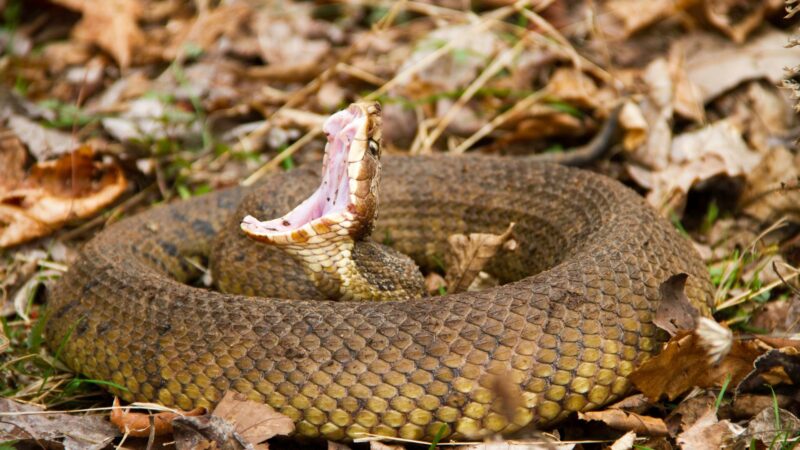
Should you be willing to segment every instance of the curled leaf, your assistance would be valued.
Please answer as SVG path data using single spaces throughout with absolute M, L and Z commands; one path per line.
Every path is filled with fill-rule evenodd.
M 688 275 L 683 273 L 672 276 L 661 284 L 659 291 L 661 299 L 653 323 L 660 328 L 673 336 L 680 330 L 688 331 L 695 328 L 695 319 L 699 314 L 696 308 L 694 307 L 686 296 L 684 288 Z
M 268 405 L 250 400 L 242 394 L 229 390 L 211 414 L 197 417 L 180 417 L 174 421 L 176 446 L 180 448 L 253 448 L 258 450 L 268 448 L 259 444 L 274 436 L 291 434 L 295 428 L 293 421 L 288 417 L 275 411 Z
M 455 234 L 448 238 L 451 251 L 449 258 L 448 270 L 445 278 L 448 288 L 448 293 L 462 292 L 466 290 L 479 273 L 496 254 L 502 248 L 512 251 L 517 247 L 516 242 L 510 239 L 515 224 L 511 222 L 505 232 L 499 235 L 487 233 Z
M 714 410 L 709 410 L 706 414 L 701 417 L 689 428 L 678 436 L 676 440 L 682 449 L 689 450 L 714 450 L 728 447 L 737 436 L 741 435 L 745 431 L 742 427 L 727 420 L 719 421 Z
M 130 411 L 120 406 L 118 398 L 115 398 L 110 416 L 111 423 L 117 427 L 122 433 L 132 437 L 149 437 L 150 435 L 159 436 L 168 435 L 173 432 L 172 422 L 175 418 L 183 416 L 198 416 L 205 413 L 205 408 L 197 408 L 187 412 L 162 412 L 154 414 L 135 412 Z
M 94 162 L 93 151 L 87 147 L 82 147 L 76 151 L 57 160 L 37 163 L 25 175 L 22 164 L 8 168 L 8 178 L 0 181 L 0 247 L 12 246 L 50 233 L 70 220 L 89 217 L 115 200 L 127 188 L 127 181 L 120 167 L 113 163 Z M 0 147 L 0 155 L 14 150 Z
M 681 333 L 672 338 L 661 353 L 643 363 L 630 374 L 629 378 L 640 391 L 652 400 L 657 400 L 663 395 L 672 400 L 695 387 L 705 388 L 721 386 L 729 376 L 732 383 L 739 383 L 752 368 L 753 362 L 761 352 L 753 341 L 733 341 L 730 351 L 718 364 L 711 364 L 708 352 L 695 333 Z
M 608 410 L 579 413 L 578 416 L 581 420 L 588 421 L 602 421 L 612 428 L 641 435 L 656 436 L 664 436 L 668 435 L 667 427 L 662 419 L 638 414 L 617 409 L 608 409 Z

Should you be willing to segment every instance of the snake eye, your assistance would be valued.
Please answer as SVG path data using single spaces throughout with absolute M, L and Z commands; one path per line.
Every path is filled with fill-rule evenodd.
M 377 157 L 379 154 L 379 145 L 376 141 L 371 138 L 368 141 L 368 146 L 369 150 L 372 155 Z

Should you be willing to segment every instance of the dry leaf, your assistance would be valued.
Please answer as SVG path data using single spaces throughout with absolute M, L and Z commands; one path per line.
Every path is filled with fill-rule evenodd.
M 290 8 L 289 14 L 273 11 L 267 8 L 261 9 L 254 14 L 251 23 L 256 35 L 261 58 L 268 64 L 259 74 L 268 77 L 295 81 L 313 77 L 324 68 L 323 60 L 331 54 L 331 44 L 329 40 L 319 38 L 321 27 L 328 32 L 329 37 L 336 38 L 334 28 L 325 28 L 323 24 L 311 18 L 311 12 L 308 6 L 293 2 L 290 6 L 285 4 L 281 9 Z
M 761 310 L 756 312 L 751 322 L 751 326 L 757 329 L 769 330 L 770 332 L 791 333 L 800 333 L 800 299 L 796 295 L 783 300 L 771 301 L 765 304 Z
M 127 104 L 127 110 L 115 117 L 102 118 L 102 123 L 107 132 L 120 141 L 149 141 L 167 138 L 174 139 L 185 138 L 192 134 L 200 134 L 200 125 L 193 115 L 172 105 L 155 98 L 142 97 Z
M 621 437 L 614 442 L 608 450 L 629 450 L 633 448 L 636 438 L 636 433 L 632 431 L 629 431 Z
M 487 233 L 472 233 L 468 236 L 461 234 L 452 235 L 448 239 L 451 252 L 448 256 L 448 270 L 445 278 L 448 286 L 448 293 L 456 293 L 465 291 L 470 285 L 477 275 L 503 246 L 512 251 L 516 246 L 516 242 L 510 239 L 515 224 L 511 222 L 503 234 L 498 235 Z
M 124 68 L 130 67 L 133 53 L 145 44 L 145 37 L 137 22 L 142 12 L 139 0 L 52 0 L 56 3 L 82 13 L 83 17 L 73 30 L 74 35 L 78 40 L 95 44 L 112 55 L 119 65 Z
M 763 387 L 765 384 L 772 386 L 782 384 L 793 386 L 800 386 L 800 348 L 795 340 L 794 343 L 795 347 L 789 347 L 770 350 L 756 359 L 754 363 L 754 369 L 737 385 L 736 392 L 752 392 Z
M 642 78 L 647 87 L 647 96 L 640 102 L 638 111 L 634 109 L 632 105 L 626 105 L 624 115 L 626 129 L 630 129 L 630 122 L 644 121 L 645 134 L 640 139 L 636 139 L 637 135 L 628 133 L 625 140 L 626 146 L 630 153 L 630 159 L 640 165 L 653 170 L 661 170 L 667 167 L 672 139 L 672 133 L 671 124 L 674 111 L 673 104 L 674 87 L 667 60 L 660 58 L 650 63 L 642 74 Z M 639 142 L 641 146 L 631 147 L 634 142 Z
M 156 436 L 168 435 L 173 432 L 172 422 L 175 418 L 185 416 L 198 416 L 205 413 L 205 408 L 197 408 L 190 411 L 172 412 L 162 412 L 155 414 L 137 412 L 133 412 L 126 408 L 120 407 L 119 399 L 115 397 L 112 410 L 109 418 L 111 423 L 115 425 L 121 433 L 133 437 L 148 437 L 152 434 Z M 152 427 L 155 430 L 151 430 L 151 415 L 152 417 Z
M 35 164 L 24 179 L 15 186 L 0 185 L 0 247 L 15 245 L 47 234 L 58 228 L 69 220 L 89 217 L 115 200 L 126 188 L 127 182 L 120 167 L 113 163 L 93 162 L 93 151 L 87 147 L 83 147 L 74 152 L 57 160 Z M 22 169 L 18 167 L 9 169 L 15 171 Z M 6 152 L 6 148 L 0 148 L 0 152 Z
M 171 44 L 163 51 L 163 59 L 167 61 L 183 57 L 187 49 L 191 48 L 208 51 L 221 36 L 232 36 L 241 31 L 244 23 L 252 13 L 252 9 L 247 3 L 222 4 L 210 11 L 203 12 L 194 17 L 186 24 L 180 30 L 172 39 Z
M 621 127 L 624 131 L 622 140 L 623 148 L 627 151 L 631 152 L 645 144 L 648 138 L 648 134 L 649 126 L 641 108 L 631 101 L 626 101 L 620 111 L 619 122 Z
M 266 450 L 268 446 L 260 443 L 274 436 L 291 434 L 295 428 L 293 421 L 288 417 L 277 412 L 268 405 L 250 400 L 242 394 L 229 390 L 210 415 L 194 417 L 178 417 L 172 421 L 177 449 L 214 448 L 254 448 L 258 450 Z
M 605 3 L 603 11 L 596 16 L 603 34 L 617 40 L 621 40 L 626 38 L 661 19 L 674 15 L 697 1 L 689 0 L 649 0 L 644 2 L 639 0 L 610 0 Z
M 689 80 L 698 87 L 702 95 L 702 102 L 706 103 L 745 81 L 766 78 L 773 85 L 781 84 L 784 74 L 784 67 L 800 64 L 800 53 L 797 49 L 785 48 L 792 34 L 774 30 L 770 30 L 742 47 L 724 39 L 710 34 L 696 33 L 688 35 L 676 44 L 686 49 L 686 62 L 685 67 Z
M 80 416 L 61 413 L 36 414 L 45 410 L 35 406 L 18 403 L 8 399 L 0 399 L 0 413 L 4 414 L 0 419 L 0 442 L 15 441 L 19 445 L 27 445 L 31 448 L 41 448 L 43 444 L 67 450 L 97 450 L 104 449 L 119 434 L 115 428 L 106 421 L 104 417 L 86 415 Z
M 229 390 L 213 411 L 214 415 L 234 424 L 235 429 L 243 438 L 252 443 L 260 443 L 274 436 L 291 434 L 295 427 L 293 421 L 288 417 L 277 412 L 268 405 L 250 400 L 246 396 Z
M 640 391 L 652 400 L 656 401 L 663 395 L 672 400 L 694 387 L 720 387 L 730 375 L 734 386 L 751 371 L 755 360 L 761 352 L 752 341 L 734 341 L 730 353 L 718 364 L 711 366 L 708 353 L 694 333 L 676 335 L 667 344 L 665 349 L 656 356 L 644 362 L 631 373 L 629 378 Z
M 776 402 L 779 408 L 790 408 L 796 405 L 795 399 L 787 395 L 777 394 L 773 396 L 771 392 L 765 395 L 745 394 L 737 394 L 734 399 L 732 410 L 733 417 L 737 419 L 748 420 L 752 418 L 761 411 L 766 408 L 773 408 Z
M 680 330 L 686 331 L 695 329 L 695 318 L 699 317 L 699 312 L 691 303 L 685 293 L 685 285 L 688 275 L 683 273 L 672 276 L 662 283 L 659 289 L 660 297 L 660 302 L 653 323 L 660 328 L 673 336 Z
M 781 448 L 780 443 L 791 436 L 795 435 L 800 428 L 800 419 L 790 412 L 779 408 L 776 416 L 774 407 L 770 406 L 765 408 L 750 421 L 747 426 L 746 431 L 741 437 L 741 443 L 746 446 L 753 438 L 759 441 L 767 448 Z M 775 447 L 776 442 L 779 446 Z
M 732 110 L 731 116 L 735 118 L 742 124 L 748 141 L 755 150 L 766 156 L 775 149 L 786 147 L 785 141 L 775 137 L 786 136 L 798 122 L 793 103 L 779 87 L 773 86 L 764 81 L 750 81 L 744 90 L 737 89 L 723 101 L 720 101 L 720 108 Z
M 748 35 L 759 26 L 763 23 L 767 5 L 761 1 L 754 2 L 751 0 L 704 0 L 704 10 L 709 22 L 722 31 L 738 44 L 744 43 Z
M 37 161 L 46 161 L 61 156 L 75 149 L 79 145 L 72 136 L 66 133 L 53 129 L 46 128 L 22 116 L 16 115 L 11 115 L 8 119 L 7 124 L 8 128 L 26 145 L 31 154 L 35 157 Z
M 622 409 L 633 412 L 642 413 L 654 405 L 644 395 L 639 393 L 624 398 L 608 406 L 608 409 Z
M 415 73 L 400 78 L 397 91 L 418 100 L 434 93 L 451 91 L 468 86 L 486 66 L 488 60 L 500 50 L 502 43 L 493 32 L 470 25 L 458 25 L 437 28 L 419 40 L 415 46 L 415 50 L 398 69 L 396 73 L 402 73 L 412 68 L 419 67 L 419 63 L 447 43 L 451 43 L 453 49 Z
M 548 93 L 554 97 L 577 107 L 588 109 L 596 109 L 598 106 L 598 88 L 594 80 L 582 72 L 572 68 L 559 68 L 553 74 L 547 85 Z
M 665 420 L 667 424 L 670 435 L 674 436 L 688 429 L 702 417 L 710 411 L 715 411 L 715 404 L 716 398 L 711 392 L 704 395 L 700 395 L 688 398 L 682 401 L 669 415 Z
M 698 420 L 688 429 L 679 435 L 676 440 L 682 449 L 687 450 L 718 450 L 726 447 L 732 443 L 735 438 L 744 432 L 743 428 L 726 420 L 724 421 L 719 421 L 714 410 L 710 410 Z
M 549 438 L 544 438 L 534 442 L 517 441 L 505 442 L 489 442 L 478 444 L 457 447 L 460 450 L 575 450 L 575 444 L 565 444 Z
M 405 447 L 401 445 L 391 445 L 387 444 L 377 441 L 370 441 L 370 450 L 405 450 Z
M 25 173 L 24 169 L 27 159 L 27 153 L 21 141 L 12 131 L 0 127 L 0 175 L 0 192 L 4 192 L 14 188 L 22 183 L 25 177 Z
M 778 146 L 765 153 L 763 159 L 752 171 L 747 174 L 746 185 L 739 202 L 745 212 L 751 216 L 759 218 L 765 221 L 771 221 L 788 214 L 793 220 L 800 220 L 800 187 L 798 183 L 800 176 L 800 155 L 795 154 L 783 146 Z
M 752 151 L 743 139 L 740 131 L 729 120 L 722 120 L 697 131 L 685 133 L 674 138 L 670 148 L 668 165 L 662 170 L 651 171 L 639 166 L 629 165 L 628 171 L 637 183 L 650 190 L 647 196 L 648 202 L 664 214 L 674 211 L 681 211 L 685 203 L 687 193 L 694 185 L 720 175 L 731 177 L 744 177 L 758 165 L 762 158 L 758 153 Z
M 676 45 L 671 48 L 668 57 L 668 65 L 673 87 L 672 101 L 674 112 L 679 115 L 692 120 L 698 123 L 702 123 L 706 122 L 703 97 L 699 87 L 694 84 L 690 79 L 687 72 L 684 50 L 681 46 Z
M 639 435 L 656 436 L 666 436 L 668 433 L 666 425 L 662 419 L 642 415 L 617 409 L 610 409 L 601 411 L 593 411 L 584 413 L 578 412 L 579 419 L 586 421 L 602 421 L 610 427 L 617 430 L 629 432 L 633 432 Z

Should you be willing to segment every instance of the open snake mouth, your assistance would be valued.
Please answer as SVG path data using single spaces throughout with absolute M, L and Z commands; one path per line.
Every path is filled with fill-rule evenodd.
M 328 119 L 323 126 L 327 139 L 323 164 L 321 184 L 314 193 L 287 214 L 281 217 L 266 221 L 261 221 L 249 215 L 242 220 L 241 229 L 251 237 L 268 243 L 285 244 L 307 241 L 312 236 L 324 234 L 335 228 L 348 228 L 355 222 L 367 222 L 372 218 L 356 216 L 370 208 L 363 208 L 364 194 L 369 192 L 373 183 L 373 179 L 377 177 L 377 163 L 373 164 L 364 157 L 377 152 L 376 144 L 369 135 L 371 126 L 369 115 L 365 108 L 359 105 L 353 105 L 347 109 L 337 112 Z M 337 230 L 337 234 L 343 234 Z

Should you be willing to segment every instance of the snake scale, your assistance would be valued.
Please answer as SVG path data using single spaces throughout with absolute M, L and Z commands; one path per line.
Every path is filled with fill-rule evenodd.
M 279 284 L 302 299 L 294 300 L 227 294 L 183 284 L 195 271 L 186 257 L 208 255 L 220 229 L 235 229 L 242 216 L 233 212 L 251 189 L 238 187 L 155 208 L 112 225 L 86 244 L 80 257 L 49 294 L 47 340 L 74 371 L 127 388 L 110 390 L 128 401 L 153 401 L 183 409 L 214 405 L 230 388 L 272 406 L 295 421 L 298 435 L 347 441 L 365 432 L 428 440 L 444 427 L 446 438 L 461 439 L 552 424 L 573 412 L 595 408 L 622 396 L 630 387 L 626 377 L 638 362 L 656 351 L 664 337 L 652 323 L 661 283 L 676 273 L 689 273 L 686 294 L 707 314 L 713 291 L 705 268 L 691 245 L 629 189 L 605 176 L 553 164 L 499 157 L 442 156 L 384 157 L 379 218 L 372 236 L 411 256 L 423 267 L 434 267 L 447 250 L 447 238 L 455 233 L 502 232 L 513 221 L 517 249 L 496 257 L 487 270 L 505 283 L 498 288 L 409 301 L 339 302 L 304 299 L 302 276 L 274 255 L 258 257 L 236 238 L 224 239 L 221 257 L 235 275 L 228 283 Z M 312 191 L 319 178 L 314 172 L 300 169 L 268 177 L 259 187 L 260 205 L 250 205 L 263 217 L 281 215 Z

